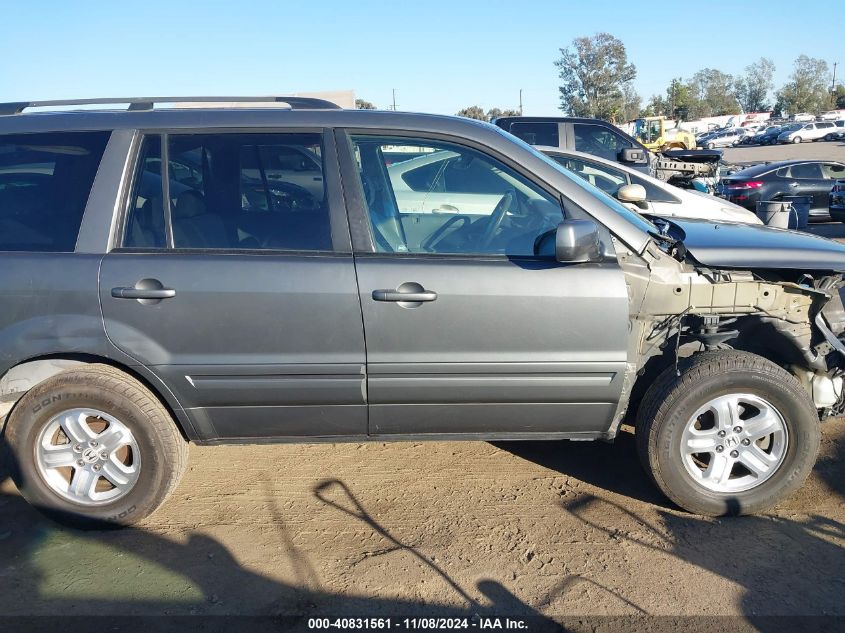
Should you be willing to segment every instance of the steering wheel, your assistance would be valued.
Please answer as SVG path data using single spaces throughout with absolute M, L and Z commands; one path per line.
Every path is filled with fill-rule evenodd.
M 495 237 L 498 230 L 511 205 L 515 199 L 515 194 L 513 190 L 510 190 L 505 193 L 492 212 L 490 218 L 480 239 L 480 247 L 488 247 Z
M 454 224 L 461 222 L 461 228 L 469 224 L 471 221 L 469 217 L 464 215 L 451 217 L 428 238 L 421 243 L 421 247 L 428 252 L 435 252 L 435 248 L 446 236 L 446 231 Z

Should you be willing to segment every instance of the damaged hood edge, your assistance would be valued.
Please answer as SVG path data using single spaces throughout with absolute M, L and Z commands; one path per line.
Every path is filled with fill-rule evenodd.
M 709 222 L 709 221 L 674 218 L 661 218 L 669 222 L 672 227 L 669 232 L 672 237 L 681 240 L 691 256 L 701 264 L 710 267 L 757 269 L 763 268 L 845 272 L 845 245 L 825 238 L 801 232 L 756 225 Z

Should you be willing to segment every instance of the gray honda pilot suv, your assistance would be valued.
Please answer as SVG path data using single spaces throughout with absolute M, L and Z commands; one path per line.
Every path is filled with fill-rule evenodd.
M 613 440 L 623 421 L 633 424 L 644 468 L 670 500 L 693 512 L 714 515 L 759 512 L 800 487 L 814 465 L 821 419 L 844 410 L 845 316 L 838 291 L 845 271 L 845 246 L 815 236 L 757 226 L 641 217 L 501 129 L 465 118 L 342 109 L 318 100 L 279 97 L 277 107 L 222 107 L 211 98 L 92 100 L 92 104 L 129 103 L 129 109 L 52 109 L 55 103 L 0 103 L 0 394 L 6 419 L 2 437 L 13 478 L 27 500 L 52 516 L 77 524 L 132 523 L 152 513 L 174 489 L 186 465 L 188 443 L 453 439 L 488 440 Z

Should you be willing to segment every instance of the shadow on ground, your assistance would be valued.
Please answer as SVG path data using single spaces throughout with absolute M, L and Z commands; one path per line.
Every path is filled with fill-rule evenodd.
M 614 444 L 595 443 L 591 444 L 527 442 L 497 444 L 504 450 L 558 472 L 572 476 L 597 488 L 658 507 L 656 515 L 612 495 L 582 494 L 560 503 L 563 510 L 593 530 L 596 535 L 675 557 L 698 568 L 696 574 L 707 571 L 743 587 L 742 611 L 746 616 L 789 615 L 838 616 L 837 621 L 816 622 L 817 627 L 845 625 L 845 547 L 845 523 L 817 514 L 801 515 L 794 518 L 772 515 L 714 519 L 692 515 L 678 510 L 658 492 L 638 463 L 632 433 L 621 433 Z M 828 490 L 813 493 L 824 496 L 830 493 L 845 501 L 845 437 L 826 437 L 826 446 L 814 472 Z M 763 618 L 753 623 L 761 631 L 780 631 L 788 622 Z M 805 623 L 799 630 L 816 630 L 812 623 Z
M 648 478 L 638 462 L 633 433 L 621 432 L 613 443 L 599 442 L 573 442 L 569 441 L 551 442 L 499 442 L 494 444 L 499 448 L 549 469 L 574 477 L 593 486 L 653 505 L 668 508 L 673 507 Z
M 534 606 L 525 603 L 500 582 L 484 579 L 467 588 L 456 581 L 447 568 L 396 537 L 367 511 L 348 484 L 335 478 L 316 483 L 311 494 L 327 507 L 367 525 L 384 544 L 384 552 L 401 551 L 429 569 L 452 593 L 451 605 L 356 594 L 354 587 L 341 594 L 323 590 L 313 564 L 295 545 L 277 505 L 270 519 L 297 581 L 292 585 L 246 569 L 221 543 L 205 535 L 191 534 L 181 543 L 142 529 L 78 531 L 60 527 L 44 518 L 17 495 L 0 492 L 0 523 L 0 581 L 7 596 L 29 596 L 30 604 L 0 603 L 3 614 L 55 613 L 64 615 L 191 616 L 190 624 L 178 619 L 169 630 L 183 630 L 214 616 L 203 630 L 221 630 L 227 616 L 252 616 L 271 620 L 235 620 L 230 628 L 241 630 L 307 629 L 307 618 L 320 616 L 387 617 L 533 617 L 531 630 L 592 630 L 575 624 L 562 627 L 540 613 L 575 583 L 596 583 L 587 576 L 568 573 Z M 698 573 L 716 574 L 742 587 L 742 612 L 752 619 L 748 630 L 781 631 L 785 621 L 753 618 L 760 614 L 845 615 L 845 550 L 835 542 L 845 540 L 845 524 L 816 514 L 800 521 L 781 517 L 754 517 L 718 520 L 706 519 L 673 511 L 653 488 L 637 464 L 631 436 L 624 434 L 618 444 L 533 443 L 501 444 L 515 454 L 577 478 L 598 488 L 650 504 L 641 513 L 607 498 L 581 493 L 559 507 L 599 536 L 677 558 L 690 565 L 690 587 Z M 96 563 L 86 556 L 86 546 L 109 548 L 129 577 L 121 597 L 75 596 L 72 579 L 85 567 L 85 575 L 97 576 Z M 648 630 L 706 630 L 697 619 L 668 619 L 622 623 L 605 620 L 602 631 L 630 630 L 648 625 Z M 64 559 L 76 574 L 63 584 L 46 578 L 50 561 L 41 560 L 44 543 L 61 538 Z M 132 594 L 133 573 L 138 576 L 152 565 L 171 576 L 155 595 Z M 842 458 L 821 463 L 825 478 L 842 495 Z M 163 621 L 153 624 L 140 617 L 136 629 L 168 630 Z M 733 629 L 749 621 L 730 619 L 715 624 Z M 737 605 L 725 604 L 723 612 L 731 612 Z M 645 611 L 618 595 L 641 613 Z M 0 470 L 0 484 L 8 477 Z

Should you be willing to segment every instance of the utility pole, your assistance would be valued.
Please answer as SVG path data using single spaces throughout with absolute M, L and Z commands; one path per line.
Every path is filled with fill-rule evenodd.
M 523 114 L 523 106 L 522 95 L 523 91 L 520 87 L 519 94 L 519 111 L 521 117 Z
M 835 94 L 836 88 L 836 70 L 838 63 L 834 61 L 833 66 L 833 72 L 832 85 L 831 92 Z
M 673 77 L 671 84 L 671 109 L 669 113 L 670 117 L 674 119 L 675 107 L 675 93 L 676 81 Z
M 396 111 L 396 88 L 392 89 L 392 111 Z

